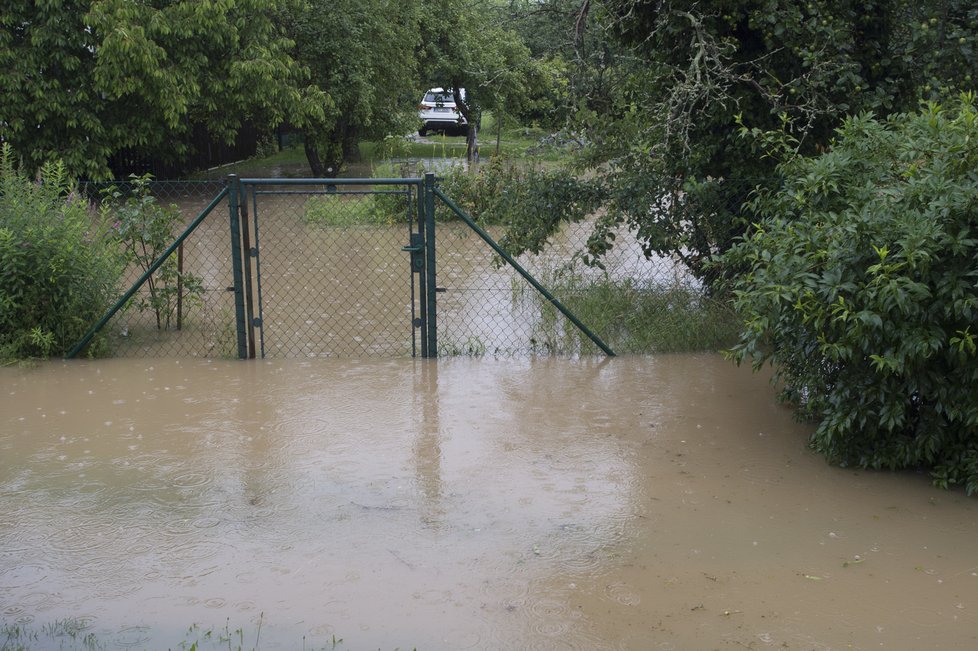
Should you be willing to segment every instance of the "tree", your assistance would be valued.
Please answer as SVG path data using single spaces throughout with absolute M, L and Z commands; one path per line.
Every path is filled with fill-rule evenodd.
M 618 225 L 634 230 L 648 255 L 680 255 L 694 273 L 707 280 L 718 269 L 709 263 L 744 233 L 751 216 L 741 208 L 747 192 L 759 182 L 776 182 L 776 161 L 759 148 L 769 133 L 787 133 L 800 153 L 812 153 L 831 146 L 832 134 L 845 115 L 871 109 L 881 115 L 913 109 L 921 96 L 934 99 L 973 88 L 978 71 L 978 8 L 969 0 L 703 0 L 693 3 L 676 0 L 576 0 L 577 12 L 566 11 L 569 0 L 549 0 L 576 43 L 575 89 L 582 92 L 570 126 L 588 146 L 578 164 L 594 181 L 603 183 L 611 200 L 591 243 L 592 254 L 601 255 Z
M 467 156 L 469 160 L 476 156 L 478 147 L 477 134 L 482 111 L 487 108 L 496 108 L 514 105 L 526 94 L 528 77 L 533 66 L 528 50 L 516 33 L 504 26 L 500 12 L 502 5 L 496 2 L 472 3 L 465 0 L 435 0 L 427 3 L 422 24 L 422 74 L 428 86 L 452 89 L 458 109 L 468 123 Z
M 311 80 L 328 98 L 321 112 L 307 114 L 302 121 L 306 152 L 313 176 L 337 176 L 345 160 L 356 160 L 360 139 L 378 139 L 395 134 L 400 135 L 413 130 L 417 121 L 417 104 L 419 93 L 416 52 L 419 44 L 418 2 L 401 0 L 314 0 L 307 5 L 286 11 L 284 21 L 288 31 L 296 43 L 296 58 L 311 71 Z
M 939 485 L 964 484 L 968 493 L 978 492 L 978 331 L 973 330 L 978 309 L 978 239 L 974 230 L 978 219 L 978 145 L 975 138 L 978 120 L 974 94 L 946 107 L 931 103 L 917 114 L 897 114 L 882 122 L 866 114 L 846 120 L 828 152 L 815 157 L 793 156 L 778 167 L 785 185 L 758 195 L 752 205 L 760 219 L 752 234 L 726 254 L 730 264 L 745 271 L 735 284 L 736 306 L 746 325 L 734 359 L 776 365 L 784 397 L 800 405 L 801 413 L 817 422 L 811 445 L 835 464 L 894 469 L 927 467 Z
M 29 169 L 37 170 L 46 160 L 62 159 L 73 175 L 96 179 L 109 177 L 108 161 L 114 153 L 124 150 L 150 151 L 176 159 L 186 150 L 182 136 L 201 123 L 213 134 L 230 141 L 245 120 L 272 126 L 293 115 L 315 115 L 321 111 L 322 97 L 315 89 L 301 86 L 301 69 L 290 56 L 291 44 L 272 17 L 292 0 L 162 0 L 155 2 L 132 2 L 128 0 L 9 0 L 0 14 L 0 139 L 10 144 Z

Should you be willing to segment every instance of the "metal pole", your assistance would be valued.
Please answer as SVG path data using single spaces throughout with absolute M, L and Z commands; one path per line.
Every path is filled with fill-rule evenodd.
M 245 291 L 243 279 L 242 246 L 239 205 L 240 191 L 240 181 L 237 175 L 232 174 L 228 175 L 229 191 L 229 212 L 233 282 L 236 322 L 237 353 L 240 359 L 246 359 L 248 355 L 248 346 L 246 330 L 245 302 L 244 297 Z
M 418 279 L 418 296 L 420 319 L 421 357 L 428 358 L 427 317 L 427 307 L 426 278 L 427 262 L 424 270 L 416 274 L 412 273 L 412 277 L 416 275 Z M 426 209 L 424 185 L 421 181 L 416 188 L 416 215 L 418 232 L 423 243 L 426 238 L 426 221 L 425 217 Z M 427 254 L 424 259 L 427 260 Z
M 425 238 L 426 288 L 427 336 L 428 344 L 426 357 L 433 358 L 438 357 L 437 334 L 437 307 L 436 252 L 435 224 L 434 213 L 435 208 L 434 193 L 438 191 L 435 185 L 435 176 L 432 172 L 425 175 L 424 192 L 425 208 L 424 212 L 425 222 Z
M 242 193 L 239 199 L 240 226 L 242 230 L 244 256 L 243 257 L 243 265 L 245 296 L 246 330 L 248 338 L 248 359 L 254 359 L 256 355 L 255 344 L 255 328 L 253 298 L 252 269 L 254 254 L 258 252 L 251 247 L 250 229 L 246 185 L 238 183 Z
M 178 246 L 177 253 L 177 309 L 176 328 L 179 332 L 182 329 L 183 295 L 183 285 L 184 251 L 183 242 Z

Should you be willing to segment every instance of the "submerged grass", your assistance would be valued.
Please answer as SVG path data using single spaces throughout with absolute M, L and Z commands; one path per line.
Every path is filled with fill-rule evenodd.
M 727 348 L 736 342 L 739 329 L 738 319 L 727 302 L 708 296 L 698 288 L 681 285 L 664 286 L 660 285 L 641 286 L 633 280 L 587 279 L 576 275 L 562 278 L 551 284 L 552 291 L 570 311 L 618 354 L 638 354 L 713 351 Z M 597 350 L 595 345 L 551 304 L 539 297 L 541 316 L 534 330 L 534 345 L 552 351 L 575 350 L 586 352 Z
M 100 651 L 107 648 L 89 629 L 89 625 L 84 620 L 70 619 L 55 621 L 36 628 L 25 624 L 0 624 L 0 651 L 37 651 L 55 648 L 64 651 Z
M 63 619 L 39 626 L 32 626 L 28 624 L 5 624 L 0 621 L 0 651 L 47 651 L 51 649 L 62 651 L 99 651 L 124 646 L 128 648 L 150 648 L 167 649 L 168 647 L 147 647 L 142 643 L 133 644 L 108 641 L 97 637 L 91 630 L 91 625 L 88 621 L 75 619 Z M 194 623 L 185 630 L 179 643 L 170 649 L 184 651 L 259 651 L 261 647 L 261 636 L 264 617 L 262 612 L 255 624 L 255 631 L 247 631 L 241 627 L 233 628 L 229 618 L 221 628 L 207 627 Z M 336 651 L 347 648 L 343 639 L 333 635 L 325 643 L 310 645 L 304 635 L 298 648 L 304 651 Z
M 392 226 L 398 223 L 404 223 L 407 218 L 407 198 L 403 193 L 395 194 L 391 193 L 377 194 L 358 193 L 349 195 L 327 195 L 313 196 L 306 200 L 303 210 L 305 220 L 308 225 L 323 228 L 349 228 L 359 226 Z

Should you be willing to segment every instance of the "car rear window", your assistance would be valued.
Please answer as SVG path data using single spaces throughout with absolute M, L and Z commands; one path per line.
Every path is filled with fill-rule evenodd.
M 452 94 L 427 92 L 425 96 L 424 101 L 428 102 L 439 103 L 447 103 L 454 104 L 454 98 Z

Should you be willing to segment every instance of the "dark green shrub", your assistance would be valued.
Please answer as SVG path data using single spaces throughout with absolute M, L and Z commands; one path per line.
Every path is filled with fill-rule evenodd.
M 951 108 L 930 104 L 918 114 L 895 116 L 884 122 L 867 115 L 845 121 L 830 152 L 814 158 L 798 158 L 780 166 L 786 182 L 780 191 L 760 193 L 753 206 L 764 218 L 727 258 L 747 271 L 735 285 L 736 306 L 746 323 L 740 344 L 732 351 L 736 361 L 773 362 L 787 398 L 799 403 L 801 413 L 817 421 L 812 446 L 834 463 L 872 468 L 928 468 L 939 486 L 963 484 L 969 493 L 978 492 L 978 358 L 976 354 L 978 303 L 978 118 L 973 97 L 965 96 Z
M 15 169 L 10 149 L 5 146 L 0 154 L 0 357 L 3 361 L 65 354 L 111 304 L 121 271 L 121 262 L 116 242 L 110 233 L 104 213 L 97 213 L 75 192 L 61 163 L 43 166 L 37 181 L 31 180 Z M 96 344 L 90 351 L 99 352 Z

